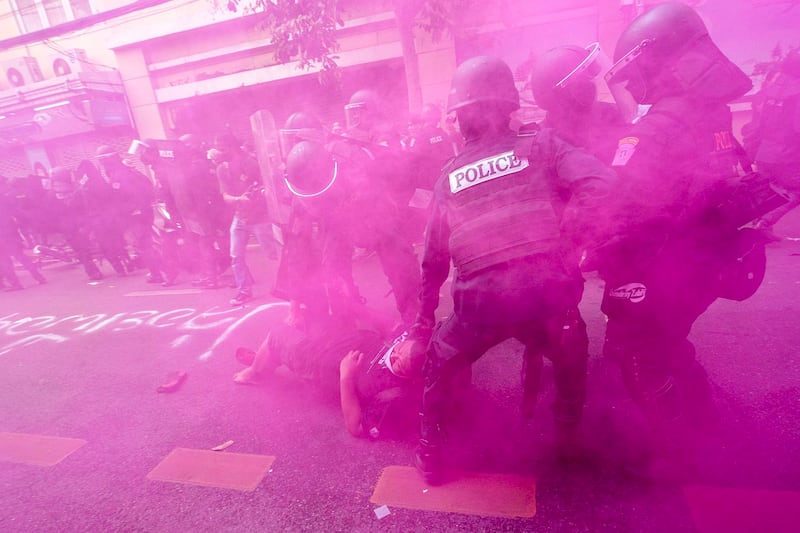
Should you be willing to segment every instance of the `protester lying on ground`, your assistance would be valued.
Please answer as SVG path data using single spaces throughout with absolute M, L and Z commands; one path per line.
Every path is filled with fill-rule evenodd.
M 241 384 L 261 384 L 272 375 L 279 366 L 284 365 L 295 375 L 313 384 L 329 397 L 339 395 L 346 428 L 352 435 L 376 438 L 387 428 L 391 434 L 403 430 L 416 416 L 421 389 L 420 375 L 426 346 L 418 342 L 406 340 L 405 332 L 386 341 L 387 336 L 374 329 L 361 329 L 331 317 L 311 322 L 306 320 L 295 321 L 293 325 L 283 324 L 272 329 L 256 351 L 245 348 L 237 349 L 236 358 L 248 367 L 234 375 L 234 382 Z

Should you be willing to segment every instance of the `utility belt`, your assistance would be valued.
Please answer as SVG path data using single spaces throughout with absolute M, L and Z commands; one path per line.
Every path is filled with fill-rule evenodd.
M 714 208 L 721 224 L 726 227 L 740 228 L 752 222 L 788 202 L 790 198 L 773 187 L 767 177 L 757 172 L 750 172 L 742 177 L 733 179 L 718 195 L 718 200 Z

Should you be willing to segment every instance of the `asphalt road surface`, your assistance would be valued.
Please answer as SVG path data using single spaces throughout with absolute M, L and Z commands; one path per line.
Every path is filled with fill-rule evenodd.
M 537 413 L 531 421 L 520 417 L 520 347 L 513 340 L 496 347 L 477 363 L 462 414 L 450 430 L 452 460 L 464 477 L 488 475 L 477 485 L 455 483 L 430 493 L 397 473 L 412 465 L 413 433 L 375 441 L 348 436 L 336 402 L 284 373 L 260 387 L 235 385 L 231 378 L 241 367 L 232 356 L 237 345 L 255 347 L 269 328 L 285 319 L 286 305 L 268 295 L 275 265 L 250 252 L 257 277 L 256 298 L 240 309 L 227 304 L 235 289 L 197 290 L 188 281 L 168 289 L 145 284 L 143 272 L 119 279 L 105 264 L 106 280 L 90 286 L 78 266 L 50 263 L 43 270 L 50 283 L 37 287 L 24 271 L 18 272 L 27 290 L 0 294 L 0 531 L 444 531 L 673 532 L 800 531 L 800 310 L 800 241 L 787 240 L 769 246 L 768 276 L 757 294 L 746 302 L 717 301 L 697 323 L 691 337 L 712 380 L 722 416 L 722 426 L 709 434 L 697 452 L 702 461 L 698 477 L 687 484 L 653 484 L 630 474 L 630 466 L 647 444 L 641 421 L 624 390 L 616 366 L 598 353 L 605 323 L 599 311 L 600 282 L 590 276 L 582 308 L 592 337 L 588 402 L 582 427 L 585 458 L 567 466 L 555 461 L 551 426 L 552 376 L 546 373 Z M 375 257 L 359 259 L 356 276 L 372 306 L 393 309 Z M 155 392 L 175 371 L 186 371 L 186 381 L 174 393 Z M 793 215 L 778 227 L 779 233 L 800 235 L 800 217 Z M 210 449 L 233 440 L 222 452 Z

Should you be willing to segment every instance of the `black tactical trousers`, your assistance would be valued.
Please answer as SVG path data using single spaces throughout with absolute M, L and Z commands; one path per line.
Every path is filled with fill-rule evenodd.
M 404 322 L 407 326 L 414 323 L 419 307 L 419 301 L 418 296 L 421 284 L 421 278 L 419 262 L 414 252 L 413 246 L 408 238 L 399 232 L 395 234 L 387 234 L 376 244 L 376 250 L 384 273 L 392 289 L 398 310 Z
M 527 403 L 538 391 L 542 356 L 548 357 L 553 362 L 556 385 L 556 398 L 553 408 L 557 426 L 574 427 L 580 419 L 586 395 L 587 351 L 588 340 L 585 336 L 585 329 L 576 328 L 569 332 L 567 343 L 564 327 L 573 316 L 562 312 L 553 316 L 541 319 L 507 324 L 487 324 L 467 322 L 454 315 L 445 320 L 434 332 L 428 351 L 424 368 L 424 388 L 421 415 L 421 443 L 428 446 L 439 446 L 441 439 L 441 432 L 448 400 L 453 391 L 454 383 L 461 371 L 477 360 L 490 348 L 509 338 L 515 338 L 525 345 L 523 381 Z
M 682 419 L 708 415 L 714 412 L 709 383 L 705 371 L 696 359 L 694 346 L 687 338 L 694 322 L 716 298 L 718 273 L 713 261 L 678 243 L 667 247 L 650 266 L 639 271 L 615 272 L 605 275 L 606 286 L 601 308 L 608 318 L 604 352 L 618 361 L 627 390 L 656 428 L 672 426 Z

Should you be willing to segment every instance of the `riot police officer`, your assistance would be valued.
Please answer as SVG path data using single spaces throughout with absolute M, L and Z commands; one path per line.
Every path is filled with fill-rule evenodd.
M 757 225 L 771 232 L 774 225 L 785 215 L 800 204 L 800 48 L 796 48 L 788 53 L 781 61 L 774 77 L 765 86 L 759 94 L 762 103 L 752 136 L 757 141 L 748 146 L 751 151 L 759 172 L 763 173 L 774 183 L 786 191 L 790 198 L 788 202 L 779 208 L 761 217 Z M 780 239 L 772 234 L 771 238 L 775 240 Z
M 405 220 L 409 215 L 409 203 L 415 191 L 416 185 L 410 157 L 402 148 L 402 136 L 395 125 L 385 113 L 385 103 L 376 92 L 369 88 L 354 92 L 344 109 L 348 127 L 344 136 L 368 155 L 369 160 L 365 162 L 365 173 L 378 184 L 393 201 Z M 406 235 L 410 247 L 411 236 Z
M 375 251 L 394 294 L 398 312 L 406 325 L 414 321 L 418 308 L 416 297 L 419 289 L 419 267 L 412 248 L 403 238 L 398 229 L 400 221 L 398 209 L 392 200 L 364 169 L 370 164 L 369 156 L 358 146 L 345 141 L 338 141 L 327 146 L 312 140 L 304 140 L 297 143 L 286 156 L 286 185 L 294 196 L 291 221 L 295 224 L 292 249 L 305 243 L 312 256 L 318 255 L 319 267 L 317 274 L 327 293 L 327 303 L 333 312 L 337 306 L 345 312 L 352 313 L 360 306 L 360 296 L 352 277 L 352 255 L 355 247 Z M 293 260 L 294 267 L 310 273 L 316 269 L 308 260 L 309 254 L 297 254 L 293 251 L 286 252 L 291 256 L 304 258 L 304 266 Z
M 509 127 L 511 113 L 519 108 L 519 97 L 510 67 L 500 59 L 482 56 L 464 61 L 454 73 L 447 111 L 456 113 L 465 144 L 463 151 L 444 167 L 434 192 L 433 211 L 428 224 L 422 268 L 421 312 L 411 334 L 419 338 L 431 337 L 424 367 L 424 391 L 422 401 L 420 439 L 415 458 L 418 469 L 429 484 L 442 482 L 443 430 L 445 406 L 455 374 L 482 356 L 487 349 L 510 337 L 518 338 L 529 352 L 557 351 L 565 312 L 576 305 L 580 295 L 574 289 L 572 260 L 564 251 L 563 243 L 591 237 L 592 231 L 583 208 L 596 206 L 613 174 L 589 153 L 571 146 L 546 131 L 519 138 Z M 557 432 L 565 435 L 574 432 L 582 411 L 585 392 L 585 365 L 576 369 L 564 367 L 556 374 L 557 396 L 554 406 Z M 451 260 L 456 270 L 452 286 L 454 313 L 433 331 L 440 287 L 449 275 Z M 563 216 L 557 217 L 550 200 L 559 190 L 571 191 Z
M 586 149 L 602 161 L 610 161 L 616 147 L 616 140 L 628 125 L 625 118 L 625 111 L 630 112 L 635 105 L 632 99 L 611 103 L 598 100 L 598 78 L 604 67 L 602 53 L 597 42 L 585 47 L 566 45 L 550 49 L 538 55 L 530 76 L 529 82 L 536 104 L 547 112 L 543 124 L 523 125 L 522 130 L 535 130 L 540 127 L 549 128 L 560 137 L 574 145 Z M 575 367 L 587 365 L 589 343 L 586 325 L 577 305 L 568 312 L 559 348 L 562 357 Z M 528 352 L 523 371 L 524 395 L 523 404 L 526 414 L 530 415 L 536 401 L 542 365 L 542 355 Z M 574 289 L 579 294 L 583 293 L 584 279 L 578 266 L 581 249 L 573 249 L 574 260 L 569 263 L 574 267 Z M 552 202 L 558 213 L 562 212 L 569 195 L 563 193 Z
M 455 155 L 453 147 L 448 135 L 439 125 L 441 117 L 441 110 L 432 104 L 426 104 L 419 116 L 419 128 L 411 137 L 408 143 L 408 150 L 412 159 L 411 163 L 412 177 L 417 188 L 432 189 L 437 181 L 442 165 Z
M 53 214 L 61 227 L 66 241 L 74 251 L 77 258 L 83 267 L 90 281 L 97 281 L 104 278 L 92 256 L 90 227 L 85 207 L 76 193 L 76 189 L 71 170 L 65 167 L 53 167 L 50 172 L 52 181 L 52 192 L 55 199 Z
M 410 170 L 408 157 L 401 149 L 401 137 L 385 114 L 383 100 L 371 89 L 362 89 L 354 93 L 344 108 L 348 126 L 343 139 L 334 140 L 328 147 L 333 155 L 347 161 L 361 185 L 352 191 L 360 197 L 358 201 L 370 212 L 375 212 L 379 205 L 384 207 L 385 219 L 381 226 L 392 230 L 380 233 L 381 238 L 364 240 L 367 246 L 357 245 L 377 252 L 383 270 L 391 286 L 398 309 L 406 325 L 414 321 L 418 308 L 419 264 L 413 249 L 412 238 L 405 222 L 409 217 L 409 203 L 415 188 Z
M 110 184 L 104 180 L 98 168 L 90 160 L 82 160 L 77 166 L 75 172 L 78 187 L 75 192 L 75 205 L 77 210 L 84 213 L 84 222 L 89 235 L 94 238 L 101 254 L 109 263 L 118 275 L 123 276 L 127 273 L 125 265 L 129 259 L 125 245 L 123 222 L 116 208 L 115 193 Z
M 148 268 L 148 282 L 161 283 L 163 279 L 160 267 L 161 262 L 153 241 L 152 229 L 154 214 L 152 205 L 155 198 L 155 190 L 150 179 L 134 168 L 125 164 L 117 151 L 106 145 L 101 145 L 96 152 L 97 159 L 113 192 L 113 204 L 122 227 L 130 233 L 132 247 L 140 266 Z M 135 261 L 130 260 L 128 267 Z
M 352 305 L 351 299 L 357 299 L 357 291 L 352 280 L 352 248 L 343 249 L 333 240 L 330 247 L 325 245 L 329 232 L 319 225 L 304 193 L 300 192 L 301 196 L 292 193 L 292 187 L 297 192 L 303 190 L 313 193 L 324 190 L 325 184 L 315 184 L 306 190 L 317 178 L 324 179 L 328 168 L 316 169 L 313 153 L 298 149 L 292 156 L 292 179 L 288 179 L 288 168 L 284 175 L 288 186 L 277 190 L 278 198 L 289 206 L 287 221 L 281 229 L 283 245 L 273 290 L 274 295 L 289 301 L 290 307 L 288 322 L 295 323 L 302 316 L 307 315 L 324 319 L 331 309 L 327 287 L 338 296 L 333 303 L 333 308 Z M 321 121 L 313 114 L 299 110 L 290 115 L 279 132 L 279 145 L 284 167 L 289 166 L 289 155 L 297 144 L 303 141 L 313 141 L 313 148 L 319 148 L 320 155 L 326 139 Z M 323 263 L 323 252 L 327 255 Z
M 409 178 L 415 189 L 414 194 L 409 202 L 408 221 L 411 237 L 416 240 L 423 234 L 432 196 L 432 191 L 444 164 L 456 154 L 449 135 L 439 125 L 441 117 L 441 110 L 433 104 L 426 104 L 420 113 L 409 121 L 409 137 L 406 148 L 409 162 L 408 167 Z
M 542 126 L 554 129 L 560 137 L 574 145 L 585 148 L 604 161 L 610 161 L 616 148 L 616 141 L 627 128 L 635 103 L 629 98 L 621 102 L 612 103 L 598 100 L 598 78 L 603 69 L 602 53 L 597 42 L 584 48 L 573 45 L 565 45 L 550 49 L 537 56 L 529 82 L 536 104 L 547 112 Z M 627 93 L 619 92 L 616 96 L 621 99 Z
M 705 426 L 717 417 L 706 373 L 695 357 L 695 347 L 688 338 L 693 323 L 719 295 L 719 276 L 740 234 L 736 228 L 747 222 L 751 214 L 721 212 L 716 191 L 726 191 L 728 182 L 738 179 L 738 156 L 727 103 L 749 91 L 751 80 L 716 47 L 698 13 L 684 4 L 672 2 L 658 5 L 633 21 L 621 34 L 614 53 L 615 64 L 605 77 L 610 83 L 624 84 L 637 102 L 653 106 L 619 141 L 612 165 L 620 176 L 618 189 L 614 190 L 616 221 L 614 235 L 601 260 L 599 272 L 606 283 L 601 310 L 608 316 L 606 351 L 619 359 L 625 384 L 649 420 L 658 454 L 646 465 L 643 473 L 657 478 L 689 474 L 692 466 L 687 452 L 691 440 L 686 421 Z

